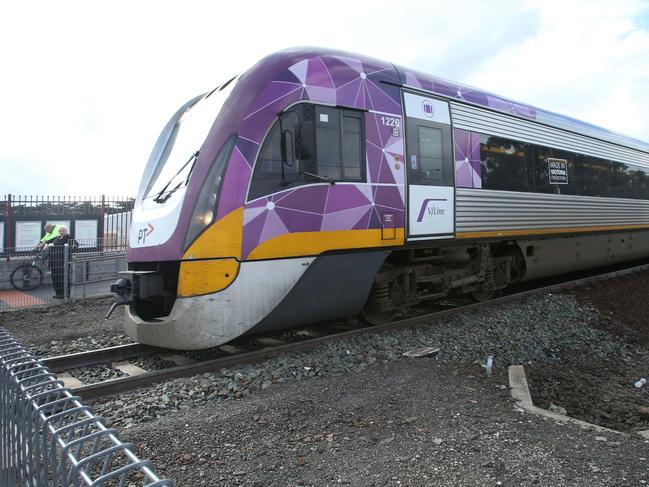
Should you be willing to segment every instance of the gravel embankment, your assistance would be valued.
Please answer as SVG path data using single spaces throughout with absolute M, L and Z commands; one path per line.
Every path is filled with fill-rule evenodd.
M 375 335 L 367 335 L 324 345 L 310 352 L 289 354 L 270 359 L 262 363 L 186 379 L 177 379 L 142 390 L 120 396 L 120 401 L 129 406 L 121 406 L 111 401 L 97 407 L 100 413 L 116 424 L 128 424 L 141 421 L 148 421 L 172 411 L 187 409 L 207 402 L 221 402 L 249 396 L 274 384 L 320 377 L 338 376 L 401 359 L 405 351 L 426 346 L 440 347 L 439 361 L 470 366 L 485 364 L 488 354 L 493 355 L 495 369 L 505 373 L 508 365 L 523 364 L 533 367 L 545 367 L 560 363 L 565 354 L 587 354 L 595 360 L 603 360 L 608 357 L 616 357 L 633 362 L 634 353 L 616 336 L 588 325 L 597 319 L 597 313 L 590 307 L 580 306 L 574 297 L 567 295 L 548 295 L 526 300 L 520 303 L 497 305 L 484 310 L 467 312 L 416 328 Z
M 520 412 L 513 406 L 503 374 L 487 379 L 478 367 L 464 368 L 429 359 L 401 359 L 353 373 L 318 380 L 294 381 L 269 388 L 244 400 L 210 403 L 121 430 L 123 438 L 138 445 L 140 454 L 154 461 L 160 473 L 176 480 L 178 486 L 400 486 L 494 486 L 527 487 L 535 486 L 574 487 L 645 485 L 649 478 L 646 468 L 649 444 L 636 437 L 596 433 L 549 422 Z
M 563 407 L 573 416 L 630 431 L 649 429 L 649 418 L 640 413 L 649 403 L 649 388 L 635 389 L 632 384 L 640 375 L 649 375 L 649 358 L 642 320 L 636 318 L 647 306 L 625 288 L 649 289 L 649 274 L 604 283 L 567 294 L 541 295 L 522 301 L 464 313 L 412 329 L 359 337 L 321 346 L 311 352 L 285 355 L 257 364 L 186 379 L 179 379 L 97 403 L 96 410 L 139 447 L 141 455 L 151 457 L 163 474 L 178 480 L 178 485 L 497 485 L 528 486 L 645 485 L 649 480 L 646 468 L 649 443 L 636 435 L 604 435 L 548 422 L 517 411 L 508 395 L 506 369 L 509 364 L 525 364 L 537 405 Z M 26 342 L 47 348 L 47 338 L 26 333 L 23 323 L 33 323 L 26 313 L 12 324 L 21 329 Z M 425 345 L 441 348 L 437 358 L 407 359 L 402 353 Z M 105 323 L 88 336 L 119 337 L 116 327 Z M 88 302 L 74 312 L 88 320 L 98 312 L 96 303 Z M 494 355 L 494 376 L 486 378 L 483 366 L 488 354 Z M 584 370 L 594 376 L 583 380 Z

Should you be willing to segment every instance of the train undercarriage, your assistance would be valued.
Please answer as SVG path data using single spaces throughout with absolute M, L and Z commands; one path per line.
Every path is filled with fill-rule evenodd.
M 452 245 L 424 248 L 414 248 L 393 251 L 386 259 L 377 275 L 362 313 L 367 322 L 379 324 L 388 320 L 399 310 L 426 301 L 432 301 L 455 295 L 469 295 L 478 300 L 488 299 L 495 292 L 517 282 L 531 280 L 564 273 L 584 270 L 646 257 L 649 249 L 649 230 L 580 235 L 553 236 L 492 242 L 472 242 L 465 245 Z
M 389 321 L 398 310 L 427 301 L 435 301 L 451 295 L 469 295 L 480 301 L 488 299 L 497 291 L 521 279 L 525 272 L 525 261 L 518 246 L 513 243 L 488 244 L 414 249 L 393 252 L 380 269 L 362 313 L 364 318 L 371 323 L 378 324 Z

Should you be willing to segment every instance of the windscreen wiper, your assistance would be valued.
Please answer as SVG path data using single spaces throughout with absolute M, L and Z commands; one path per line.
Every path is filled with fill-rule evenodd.
M 184 182 L 186 185 L 193 170 L 195 162 L 196 161 L 200 151 L 195 151 L 189 158 L 160 191 L 153 200 L 158 203 L 163 203 L 182 185 L 183 181 L 179 183 L 171 190 L 167 192 L 167 189 L 179 174 L 186 168 L 189 163 L 193 161 L 192 165 L 186 178 Z
M 313 173 L 307 171 L 303 171 L 303 174 L 320 180 L 325 181 L 331 184 L 335 184 L 335 180 L 332 179 L 326 176 L 321 175 Z

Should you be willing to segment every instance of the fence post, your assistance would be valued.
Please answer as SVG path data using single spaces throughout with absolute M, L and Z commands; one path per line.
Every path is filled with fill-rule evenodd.
M 68 303 L 69 299 L 69 283 L 70 285 L 69 274 L 70 269 L 69 266 L 69 251 L 70 247 L 68 243 L 64 244 L 63 274 L 63 284 L 64 288 L 63 292 L 64 302 Z
M 5 235 L 4 237 L 6 246 L 4 248 L 6 255 L 6 260 L 9 261 L 10 259 L 11 249 L 13 249 L 11 235 L 12 237 L 13 218 L 12 213 L 12 194 L 8 194 L 6 210 L 5 219 Z
M 102 194 L 100 211 L 99 222 L 99 251 L 102 252 L 104 251 L 104 244 L 105 230 L 104 226 L 105 216 L 105 195 Z

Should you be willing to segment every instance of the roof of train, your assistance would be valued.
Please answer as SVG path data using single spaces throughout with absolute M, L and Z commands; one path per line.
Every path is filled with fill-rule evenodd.
M 375 66 L 383 65 L 388 69 L 384 71 L 386 78 L 403 86 L 421 90 L 445 97 L 449 99 L 484 107 L 493 110 L 587 136 L 649 153 L 649 143 L 582 121 L 566 116 L 545 110 L 460 83 L 437 77 L 366 56 L 346 52 L 321 48 L 299 47 L 276 52 L 263 60 L 256 67 L 268 63 L 276 66 L 312 57 L 335 57 L 355 60 Z

